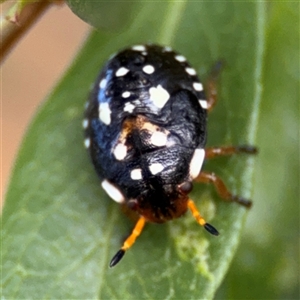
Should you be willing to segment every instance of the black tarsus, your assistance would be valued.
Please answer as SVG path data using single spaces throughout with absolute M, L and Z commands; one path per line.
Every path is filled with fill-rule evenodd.
M 115 256 L 111 259 L 109 267 L 110 265 L 111 269 L 113 267 L 121 260 L 125 253 L 125 250 L 121 249 L 114 255 Z
M 207 231 L 213 235 L 218 236 L 219 234 L 219 233 L 213 226 L 208 223 L 207 222 L 204 226 L 204 227 Z
M 257 154 L 258 152 L 258 148 L 254 146 L 246 145 L 243 145 L 235 147 L 237 148 L 239 152 L 251 154 Z
M 221 60 L 217 61 L 215 65 L 212 68 L 210 73 L 210 77 L 214 80 L 218 80 L 216 79 L 218 78 L 222 68 L 223 68 L 225 64 L 224 60 Z
M 233 199 L 231 200 L 247 208 L 251 208 L 252 204 L 252 201 L 239 196 L 237 196 L 233 195 L 231 199 Z

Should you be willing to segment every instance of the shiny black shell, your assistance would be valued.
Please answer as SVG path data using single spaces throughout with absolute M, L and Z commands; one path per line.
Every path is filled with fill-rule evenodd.
M 180 55 L 169 48 L 155 45 L 137 45 L 126 49 L 118 53 L 107 62 L 96 81 L 87 105 L 84 122 L 85 134 L 85 146 L 89 150 L 93 163 L 106 191 L 111 195 L 116 192 L 116 201 L 124 203 L 151 222 L 162 222 L 181 216 L 186 210 L 187 195 L 191 188 L 185 191 L 179 187 L 186 183 L 191 183 L 197 174 L 193 174 L 191 164 L 197 164 L 196 169 L 200 171 L 204 157 L 198 162 L 193 161 L 195 150 L 204 148 L 206 141 L 206 121 L 207 117 L 205 96 L 202 85 L 199 80 L 194 69 L 190 67 L 184 56 Z

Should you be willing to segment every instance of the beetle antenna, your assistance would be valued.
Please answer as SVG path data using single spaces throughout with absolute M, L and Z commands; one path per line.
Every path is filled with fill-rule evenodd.
M 197 222 L 202 226 L 210 233 L 213 235 L 218 236 L 219 234 L 219 232 L 213 226 L 206 222 L 204 218 L 200 215 L 200 213 L 196 207 L 194 203 L 195 202 L 190 199 L 188 201 L 188 206 Z
M 134 243 L 136 239 L 140 234 L 141 233 L 146 222 L 146 219 L 142 216 L 141 215 L 130 235 L 125 241 L 123 244 L 123 245 L 119 251 L 115 254 L 111 261 L 109 266 L 112 267 L 114 267 L 123 257 L 125 253 Z

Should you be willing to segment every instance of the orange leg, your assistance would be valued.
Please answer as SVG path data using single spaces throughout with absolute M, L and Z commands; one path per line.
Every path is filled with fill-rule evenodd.
M 110 267 L 113 267 L 121 260 L 125 253 L 125 251 L 129 249 L 134 243 L 136 239 L 140 234 L 141 233 L 146 222 L 146 219 L 142 216 L 141 215 L 135 226 L 131 234 L 125 241 L 123 244 L 123 245 L 119 251 L 115 254 L 110 263 Z
M 221 62 L 218 62 L 214 67 L 212 70 L 208 80 L 206 84 L 207 102 L 207 109 L 209 112 L 213 109 L 217 102 L 217 80 L 219 76 L 222 64 Z
M 227 188 L 222 180 L 213 173 L 201 172 L 197 178 L 195 179 L 197 182 L 206 183 L 213 183 L 220 197 L 224 200 L 230 202 L 236 202 L 248 208 L 250 208 L 252 204 L 252 202 L 239 196 L 233 195 Z
M 239 146 L 232 146 L 216 147 L 206 148 L 205 151 L 205 159 L 209 159 L 220 156 L 227 156 L 235 154 L 243 153 L 250 154 L 256 154 L 258 151 L 256 147 L 247 145 L 243 145 Z
M 204 218 L 200 215 L 200 213 L 196 207 L 194 203 L 190 198 L 188 201 L 188 206 L 197 222 L 202 226 L 210 233 L 217 236 L 219 235 L 219 232 L 211 225 L 207 223 L 206 222 Z

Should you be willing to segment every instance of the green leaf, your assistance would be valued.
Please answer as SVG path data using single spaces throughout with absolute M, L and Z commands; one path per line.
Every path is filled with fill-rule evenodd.
M 260 149 L 260 153 L 256 161 L 254 205 L 248 220 L 241 244 L 229 273 L 217 296 L 220 299 L 300 299 L 299 270 L 300 263 L 299 258 L 300 249 L 299 236 L 299 170 L 299 126 L 300 122 L 299 107 L 300 61 L 299 56 L 300 34 L 300 3 L 278 2 L 271 7 L 267 31 L 266 54 L 263 66 L 263 82 L 264 90 L 259 122 L 257 143 Z
M 200 75 L 207 76 L 211 67 L 221 58 L 227 63 L 221 77 L 219 104 L 209 117 L 209 145 L 255 143 L 261 94 L 261 87 L 266 11 L 264 3 L 213 2 L 144 2 L 131 27 L 118 34 L 93 33 L 75 63 L 38 113 L 27 134 L 19 154 L 8 192 L 2 219 L 3 296 L 7 298 L 56 299 L 167 299 L 211 299 L 225 274 L 236 250 L 247 210 L 237 205 L 222 202 L 212 187 L 197 185 L 191 195 L 204 217 L 220 231 L 220 237 L 211 236 L 198 225 L 190 214 L 163 225 L 148 224 L 134 246 L 126 255 L 120 264 L 113 269 L 108 268 L 109 261 L 118 249 L 133 225 L 122 213 L 118 205 L 109 199 L 102 190 L 84 147 L 81 125 L 84 104 L 90 87 L 108 56 L 127 45 L 151 42 L 170 45 L 188 58 Z M 254 158 L 242 156 L 209 161 L 204 168 L 215 172 L 222 177 L 233 192 L 247 197 L 251 196 Z
M 96 28 L 100 29 L 117 30 L 124 30 L 131 22 L 138 13 L 141 7 L 140 3 L 141 1 L 124 0 L 122 1 L 108 1 L 72 0 L 67 0 L 67 3 L 73 12 L 80 18 Z

